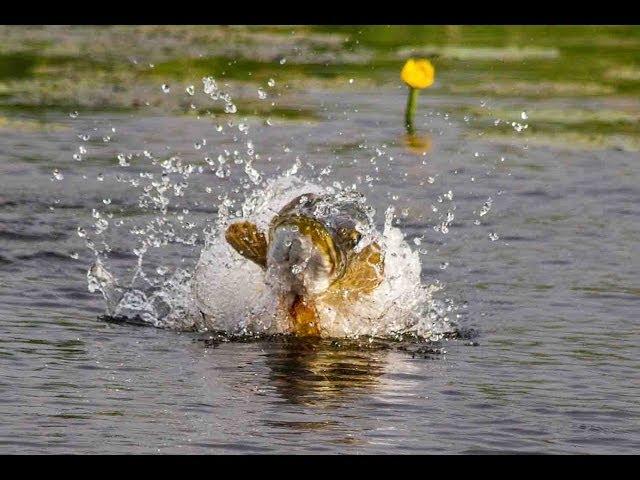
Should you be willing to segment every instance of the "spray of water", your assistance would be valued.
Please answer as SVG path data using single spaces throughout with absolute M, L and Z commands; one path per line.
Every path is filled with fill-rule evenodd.
M 220 331 L 235 335 L 276 334 L 289 332 L 289 321 L 279 306 L 278 297 L 261 268 L 237 254 L 224 239 L 225 228 L 230 222 L 245 219 L 253 222 L 265 232 L 273 216 L 293 198 L 310 192 L 337 199 L 354 194 L 354 186 L 345 187 L 338 181 L 329 186 L 307 180 L 299 173 L 301 162 L 298 158 L 291 168 L 278 176 L 267 178 L 253 167 L 260 157 L 248 136 L 248 126 L 241 123 L 236 128 L 242 135 L 243 151 L 225 149 L 215 160 L 204 156 L 205 166 L 188 163 L 178 157 L 158 158 L 146 150 L 138 154 L 118 155 L 119 165 L 127 165 L 134 159 L 146 160 L 152 167 L 151 171 L 140 173 L 139 178 L 119 176 L 118 180 L 141 190 L 137 205 L 148 219 L 146 223 L 130 226 L 129 232 L 136 238 L 135 253 L 137 260 L 132 276 L 124 283 L 111 274 L 107 265 L 110 248 L 101 237 L 107 229 L 121 227 L 125 223 L 97 209 L 93 210 L 94 225 L 92 235 L 81 227 L 77 234 L 86 237 L 87 246 L 94 252 L 96 260 L 87 273 L 89 290 L 104 295 L 107 316 L 134 318 L 157 327 L 183 330 Z M 363 296 L 339 311 L 319 302 L 317 308 L 322 335 L 329 337 L 378 337 L 393 338 L 411 336 L 423 339 L 437 339 L 454 330 L 454 322 L 449 318 L 454 306 L 433 298 L 442 287 L 437 283 L 424 285 L 420 280 L 421 266 L 419 253 L 411 248 L 400 229 L 392 225 L 394 209 L 391 205 L 384 213 L 384 227 L 379 231 L 373 226 L 364 234 L 379 243 L 385 254 L 384 279 L 371 295 Z M 179 198 L 188 194 L 190 177 L 204 173 L 207 168 L 221 179 L 239 174 L 242 187 L 234 190 L 234 198 L 227 191 L 219 194 L 216 219 L 199 230 L 189 218 L 188 210 L 172 211 L 172 197 Z M 169 275 L 169 267 L 161 265 L 151 272 L 144 261 L 150 251 L 174 248 L 178 244 L 193 250 L 196 245 L 201 246 L 195 266 L 175 268 Z M 229 94 L 222 92 L 213 78 L 203 78 L 203 91 L 211 100 L 224 103 L 224 111 L 231 115 L 237 110 Z M 204 139 L 193 147 L 198 150 L 206 143 Z M 215 130 L 222 132 L 224 127 L 220 124 Z M 236 127 L 230 120 L 226 127 Z

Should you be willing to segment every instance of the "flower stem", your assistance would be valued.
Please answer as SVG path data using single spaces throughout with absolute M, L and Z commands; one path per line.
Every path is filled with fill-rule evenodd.
M 413 123 L 413 118 L 415 113 L 416 105 L 416 101 L 418 94 L 419 90 L 415 88 L 409 86 L 409 91 L 406 109 L 405 116 L 405 127 L 408 134 L 413 134 L 415 130 Z

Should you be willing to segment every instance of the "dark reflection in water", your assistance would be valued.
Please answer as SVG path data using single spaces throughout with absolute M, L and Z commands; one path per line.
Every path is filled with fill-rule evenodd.
M 319 405 L 330 403 L 335 400 L 375 389 L 378 377 L 383 374 L 387 352 L 383 350 L 357 350 L 357 345 L 345 348 L 333 346 L 328 341 L 298 340 L 293 339 L 282 344 L 265 344 L 265 362 L 269 369 L 269 379 L 281 396 L 289 402 L 296 404 Z

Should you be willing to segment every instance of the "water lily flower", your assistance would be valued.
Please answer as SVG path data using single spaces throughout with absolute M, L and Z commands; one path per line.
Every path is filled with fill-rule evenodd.
M 416 101 L 419 90 L 430 87 L 433 84 L 435 76 L 435 69 L 429 60 L 423 59 L 408 59 L 401 71 L 401 79 L 409 86 L 409 93 L 405 117 L 405 126 L 408 133 L 414 133 L 413 120 L 415 109 Z
M 433 85 L 435 74 L 435 70 L 432 64 L 427 59 L 408 59 L 401 72 L 401 79 L 410 87 L 416 89 L 423 89 Z

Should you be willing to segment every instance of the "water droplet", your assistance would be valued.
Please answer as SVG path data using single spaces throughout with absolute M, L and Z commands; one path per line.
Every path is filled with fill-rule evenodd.
M 192 85 L 188 85 L 190 86 L 186 87 L 185 91 L 188 95 L 193 96 L 195 93 L 195 87 Z
M 168 94 L 170 92 L 170 88 L 168 84 L 163 84 L 161 87 L 162 91 L 166 94 Z
M 274 87 L 276 82 L 275 81 L 273 78 L 270 78 L 267 83 L 269 87 Z
M 237 108 L 235 104 L 231 103 L 227 103 L 224 108 L 225 113 L 229 113 L 232 114 L 237 112 Z
M 203 87 L 204 93 L 208 94 L 206 95 L 211 95 L 216 93 L 218 89 L 215 80 L 211 77 L 206 77 L 202 79 L 203 83 Z
M 485 203 L 484 202 L 483 206 L 480 211 L 479 214 L 481 217 L 485 215 L 490 211 L 492 204 L 493 201 L 491 197 L 489 197 Z
M 286 62 L 287 61 L 286 58 L 284 58 L 284 57 L 280 59 L 279 63 L 282 65 L 284 65 Z
M 258 97 L 263 100 L 267 98 L 267 93 L 263 90 L 260 87 L 257 92 L 258 92 Z
M 449 265 L 449 262 L 442 262 L 440 265 L 440 269 L 443 270 L 447 269 Z
M 73 159 L 77 161 L 81 161 L 82 160 L 82 156 L 78 153 L 74 153 L 72 156 Z
M 52 173 L 52 178 L 50 179 L 60 181 L 64 179 L 64 174 L 63 176 L 62 172 L 57 169 L 54 169 Z
M 110 202 L 112 202 L 110 198 L 105 198 L 104 200 L 103 198 L 103 203 L 108 205 L 112 203 Z
M 73 111 L 68 115 L 72 118 L 77 118 L 79 114 L 78 111 Z
M 101 182 L 104 181 L 104 177 L 102 173 L 101 173 L 96 177 L 97 181 Z
M 119 163 L 119 165 L 125 167 L 130 165 L 130 164 L 127 160 L 126 156 L 123 154 L 121 153 L 117 155 L 117 156 Z
M 521 119 L 524 120 L 528 119 L 528 116 L 526 112 L 524 111 L 522 112 L 521 113 Z
M 79 258 L 79 254 L 77 252 L 73 252 L 69 255 L 72 259 L 77 260 Z
M 86 237 L 86 230 L 84 228 L 80 227 L 78 227 L 77 230 L 77 235 L 82 238 Z
M 81 145 L 80 147 L 79 145 L 79 153 L 81 154 L 85 154 L 87 151 L 85 147 Z
M 489 233 L 489 235 L 490 241 L 495 241 L 499 239 L 499 235 L 497 233 L 493 232 Z
M 354 79 L 352 78 L 349 79 L 349 84 L 353 84 L 354 83 Z

